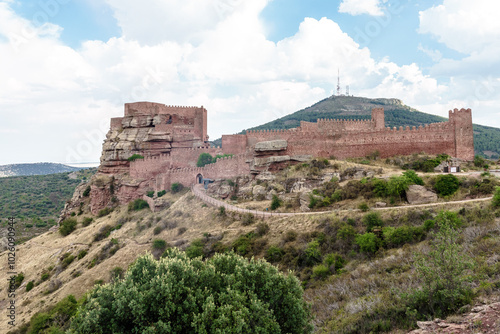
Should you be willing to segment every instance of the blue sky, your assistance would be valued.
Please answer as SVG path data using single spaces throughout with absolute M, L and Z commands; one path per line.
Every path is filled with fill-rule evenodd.
M 400 0 L 205 0 L 0 0 L 0 110 L 2 121 L 0 125 L 0 164 L 47 161 L 69 163 L 99 160 L 102 142 L 109 127 L 109 118 L 123 115 L 123 103 L 144 100 L 176 105 L 203 105 L 209 110 L 209 136 L 214 139 L 225 133 L 234 133 L 306 107 L 332 94 L 337 80 L 337 68 L 341 71 L 342 86 L 349 85 L 351 93 L 357 96 L 399 98 L 405 103 L 422 111 L 445 116 L 450 108 L 472 107 L 474 122 L 500 127 L 500 63 L 500 24 L 496 17 L 500 5 L 486 0 L 469 1 L 461 0 L 422 1 Z

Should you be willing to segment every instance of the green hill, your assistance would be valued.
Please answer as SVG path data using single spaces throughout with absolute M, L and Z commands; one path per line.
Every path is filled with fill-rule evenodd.
M 45 175 L 22 176 L 8 177 L 0 178 L 0 217 L 4 218 L 11 217 L 34 217 L 57 218 L 66 201 L 70 200 L 77 185 L 83 180 L 90 178 L 92 174 L 96 172 L 96 168 L 92 168 L 72 173 L 65 173 Z
M 63 164 L 55 163 L 27 163 L 21 164 L 0 165 L 0 177 L 13 176 L 40 175 L 45 175 L 52 174 L 69 172 L 81 170 L 82 168 L 68 166 Z
M 316 122 L 318 118 L 337 119 L 371 119 L 371 109 L 375 107 L 383 107 L 385 111 L 385 118 L 386 126 L 390 127 L 409 126 L 417 126 L 431 123 L 447 121 L 446 118 L 424 113 L 403 104 L 402 100 L 380 98 L 376 99 L 348 96 L 331 96 L 309 107 L 259 126 L 241 131 L 252 130 L 279 129 L 288 129 L 300 126 L 300 121 Z M 474 130 L 475 150 L 477 154 L 490 158 L 498 158 L 500 155 L 500 129 L 474 124 Z M 220 140 L 216 140 L 215 145 L 221 145 Z

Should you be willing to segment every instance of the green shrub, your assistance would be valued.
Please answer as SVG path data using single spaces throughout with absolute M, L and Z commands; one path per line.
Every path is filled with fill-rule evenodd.
M 155 197 L 154 196 L 155 191 L 154 193 L 154 191 L 149 191 L 146 193 L 146 197 L 147 196 L 151 198 Z
M 74 261 L 75 257 L 76 256 L 71 255 L 70 253 L 66 253 L 63 257 L 61 264 L 64 270 L 66 268 Z
M 432 230 L 435 226 L 435 221 L 429 219 L 424 222 L 424 230 L 428 232 L 428 231 Z
M 500 206 L 500 187 L 496 187 L 495 193 L 492 200 L 492 206 L 495 208 L 499 208 Z
M 78 260 L 79 260 L 86 256 L 88 252 L 86 251 L 88 250 L 81 250 L 78 254 L 77 256 Z
M 76 228 L 77 224 L 77 220 L 74 218 L 68 218 L 61 222 L 59 229 L 59 233 L 63 236 L 66 236 L 73 232 Z
M 198 239 L 199 240 L 195 240 L 186 248 L 185 252 L 187 256 L 188 257 L 192 259 L 195 258 L 204 256 L 204 245 L 202 241 Z
M 152 245 L 153 249 L 157 250 L 161 250 L 164 251 L 166 249 L 167 245 L 166 241 L 161 239 L 157 239 L 155 240 L 154 240 Z
M 280 262 L 284 254 L 284 250 L 277 246 L 270 246 L 267 250 L 265 255 L 265 259 L 270 262 Z
M 324 256 L 323 264 L 330 269 L 330 271 L 334 274 L 338 272 L 341 268 L 343 268 L 346 262 L 344 258 L 340 255 L 336 253 L 330 253 Z
M 332 195 L 331 194 L 331 198 L 332 202 L 337 202 L 341 201 L 344 195 L 342 189 L 336 189 Z
M 486 160 L 482 157 L 476 154 L 473 162 L 476 167 L 482 168 L 487 164 Z
M 319 198 L 315 196 L 312 194 L 310 194 L 310 202 L 308 206 L 308 207 L 312 209 L 313 208 L 317 207 L 320 202 Z
M 372 254 L 376 252 L 379 248 L 381 244 L 381 240 L 373 233 L 369 232 L 361 235 L 357 235 L 355 240 L 356 244 L 360 247 L 361 252 L 366 253 Z
M 387 181 L 386 181 L 382 179 L 374 178 L 371 182 L 373 194 L 377 197 L 384 198 L 388 196 L 388 192 L 387 188 L 388 186 Z
M 112 211 L 113 213 L 113 208 L 107 207 L 105 208 L 104 208 L 99 211 L 97 216 L 99 217 L 103 217 L 109 215 Z
M 34 285 L 34 281 L 31 281 L 27 283 L 26 287 L 26 291 L 28 292 L 33 289 Z
M 439 175 L 434 186 L 434 188 L 439 195 L 442 196 L 449 196 L 453 194 L 458 190 L 460 186 L 460 182 L 459 180 L 455 175 L 451 174 L 448 174 L 444 175 Z
M 363 202 L 359 204 L 358 209 L 362 211 L 362 212 L 366 212 L 370 210 L 370 208 L 366 202 Z
M 455 212 L 451 211 L 441 211 L 435 219 L 436 222 L 438 226 L 442 226 L 443 224 L 447 224 L 451 226 L 456 229 L 457 228 L 461 227 L 463 225 L 463 221 L 461 217 Z
M 88 226 L 93 222 L 93 218 L 89 217 L 85 217 L 82 222 L 82 224 L 84 227 Z
M 149 204 L 144 200 L 139 198 L 133 201 L 128 204 L 128 211 L 139 211 L 144 209 L 149 208 Z
M 156 226 L 153 231 L 153 234 L 156 235 L 160 234 L 161 233 L 163 229 L 162 226 Z
M 420 241 L 424 235 L 424 227 L 418 227 L 405 226 L 401 227 L 396 228 L 392 227 L 387 227 L 383 229 L 383 236 L 387 246 L 390 247 L 398 247 L 404 244 L 414 242 Z
M 90 195 L 91 187 L 89 186 L 87 186 L 85 190 L 82 195 L 84 196 L 82 197 L 88 197 Z
M 314 278 L 323 279 L 330 275 L 330 271 L 328 267 L 323 264 L 319 264 L 319 265 L 314 266 L 312 270 L 313 274 L 312 277 Z
M 447 215 L 441 215 L 441 219 L 437 220 L 439 228 L 431 245 L 431 250 L 426 254 L 417 254 L 415 265 L 418 278 L 423 282 L 418 290 L 408 292 L 402 296 L 407 303 L 409 311 L 413 312 L 421 319 L 444 317 L 451 313 L 455 312 L 464 305 L 468 304 L 472 301 L 473 293 L 469 284 L 472 279 L 472 271 L 475 265 L 473 259 L 464 251 L 463 246 L 459 244 L 460 233 L 456 228 L 456 222 L 449 220 Z
M 405 194 L 406 190 L 408 190 L 410 184 L 410 180 L 407 177 L 403 176 L 392 176 L 389 180 L 388 184 L 387 185 L 387 192 L 389 196 L 399 197 L 401 199 Z
M 161 190 L 163 191 L 159 191 L 157 194 L 158 199 L 159 198 L 165 195 L 166 194 L 166 190 Z
M 198 158 L 197 163 L 197 167 L 203 167 L 216 161 L 215 160 L 209 153 L 201 153 Z
M 122 279 L 124 275 L 124 271 L 123 268 L 119 267 L 115 267 L 111 270 L 110 275 L 111 282 L 112 281 L 119 279 Z
M 24 280 L 25 277 L 23 273 L 18 273 L 20 274 L 16 275 L 14 282 L 15 283 L 15 287 L 17 288 L 21 285 Z
M 380 215 L 380 213 L 376 212 L 372 212 L 367 214 L 362 218 L 362 221 L 366 227 L 366 231 L 368 232 L 372 232 L 376 227 L 380 227 L 384 226 L 384 223 Z
M 321 262 L 321 257 L 322 259 L 319 242 L 316 239 L 308 244 L 305 250 L 304 249 L 303 263 L 308 266 Z
M 423 186 L 424 184 L 423 179 L 418 176 L 414 170 L 408 170 L 404 172 L 403 171 L 403 175 L 410 181 L 410 183 Z
M 296 231 L 290 230 L 286 232 L 283 238 L 284 241 L 287 242 L 291 242 L 296 240 L 298 235 Z
M 156 261 L 150 256 L 140 257 L 131 265 L 125 278 L 104 286 L 96 287 L 89 295 L 87 301 L 77 313 L 71 322 L 71 331 L 77 333 L 129 333 L 132 323 L 135 333 L 285 333 L 312 333 L 310 310 L 303 298 L 303 291 L 299 281 L 291 274 L 282 274 L 273 266 L 262 260 L 247 260 L 233 253 L 217 254 L 204 262 L 198 258 L 191 259 L 185 254 L 172 248 L 161 261 Z M 169 287 L 174 293 L 165 292 L 165 287 Z
M 144 159 L 144 156 L 143 156 L 139 154 L 134 154 L 126 160 L 130 161 L 134 161 L 138 159 Z
M 348 224 L 345 224 L 341 226 L 337 232 L 337 238 L 349 244 L 351 244 L 355 239 L 356 235 L 356 231 L 353 226 L 352 226 Z
M 42 273 L 41 278 L 42 282 L 43 281 L 49 280 L 48 279 L 50 276 L 50 274 L 46 272 L 44 273 Z
M 171 192 L 174 193 L 174 194 L 179 192 L 183 190 L 184 188 L 184 186 L 180 183 L 175 183 L 171 185 Z
M 276 210 L 278 208 L 282 205 L 282 201 L 277 197 L 279 196 L 273 195 L 272 198 L 271 206 L 271 210 Z
M 50 326 L 50 322 L 51 318 L 49 314 L 43 312 L 35 314 L 30 321 L 30 325 L 28 330 L 28 334 L 36 334 L 41 333 Z
M 226 215 L 226 210 L 224 206 L 220 206 L 219 209 L 218 215 L 222 217 Z

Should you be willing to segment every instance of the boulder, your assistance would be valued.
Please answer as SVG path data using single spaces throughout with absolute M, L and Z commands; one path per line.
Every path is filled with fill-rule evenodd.
M 380 208 L 386 207 L 387 205 L 387 203 L 383 202 L 376 202 L 375 205 L 375 207 Z
M 286 150 L 287 146 L 287 141 L 285 140 L 272 140 L 274 141 L 270 141 L 260 142 L 255 145 L 255 151 L 258 152 L 273 151 L 277 151 Z
M 262 196 L 266 196 L 266 190 L 263 186 L 259 185 L 255 185 L 253 188 L 252 193 L 254 197 Z
M 410 185 L 408 190 L 406 191 L 406 195 L 407 199 L 410 204 L 421 204 L 432 203 L 437 201 L 437 194 L 434 192 L 427 189 L 423 186 L 417 185 Z
M 223 199 L 227 198 L 230 194 L 232 190 L 232 187 L 228 185 L 224 184 L 225 185 L 221 185 L 218 190 L 217 193 L 218 196 Z
M 263 181 L 272 181 L 276 179 L 276 177 L 270 172 L 263 172 L 256 176 L 257 181 L 258 180 Z
M 277 163 L 281 162 L 290 161 L 290 156 L 286 155 L 284 156 L 274 156 L 262 158 L 254 158 L 253 163 L 254 167 L 262 167 L 267 166 L 273 163 Z

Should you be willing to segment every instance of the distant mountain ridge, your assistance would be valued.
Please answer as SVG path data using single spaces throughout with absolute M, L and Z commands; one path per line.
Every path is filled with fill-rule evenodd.
M 401 100 L 393 98 L 369 98 L 350 96 L 332 96 L 318 102 L 311 106 L 259 126 L 244 130 L 240 133 L 250 130 L 283 129 L 287 129 L 300 126 L 300 121 L 316 122 L 320 118 L 331 119 L 370 119 L 372 108 L 379 107 L 383 107 L 385 111 L 385 127 L 416 126 L 447 121 L 447 118 L 421 112 L 404 104 Z M 474 124 L 474 141 L 476 153 L 489 158 L 498 158 L 500 155 L 500 129 Z M 214 141 L 215 145 L 221 145 L 221 140 Z M 474 117 L 474 109 L 472 112 Z
M 0 165 L 0 177 L 18 176 L 39 175 L 45 175 L 61 173 L 77 171 L 84 168 L 73 167 L 62 164 L 56 163 L 27 163 L 25 164 L 18 164 Z

